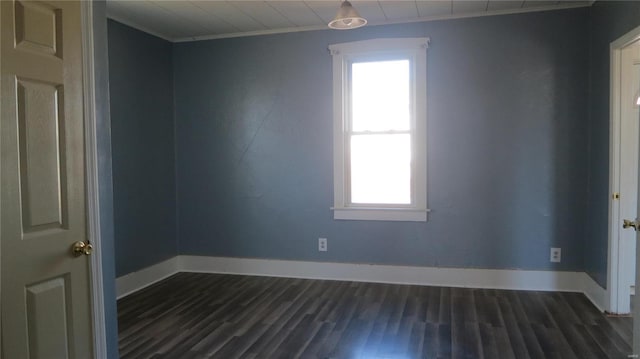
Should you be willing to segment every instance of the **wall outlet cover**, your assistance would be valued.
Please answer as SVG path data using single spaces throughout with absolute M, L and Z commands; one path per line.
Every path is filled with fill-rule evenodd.
M 319 238 L 318 241 L 318 251 L 326 252 L 327 250 L 327 238 Z

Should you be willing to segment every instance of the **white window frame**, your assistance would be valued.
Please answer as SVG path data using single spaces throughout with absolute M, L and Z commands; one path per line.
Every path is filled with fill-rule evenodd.
M 427 222 L 427 189 L 426 98 L 426 52 L 430 38 L 386 38 L 336 44 L 328 46 L 333 58 L 334 127 L 334 208 L 334 219 L 345 220 L 415 221 L 420 222 Z M 411 201 L 410 205 L 350 203 L 350 155 L 349 151 L 350 127 L 350 65 L 355 61 L 395 58 L 409 59 L 411 68 L 411 89 L 410 93 L 412 106 L 410 131 L 412 160 L 411 169 Z

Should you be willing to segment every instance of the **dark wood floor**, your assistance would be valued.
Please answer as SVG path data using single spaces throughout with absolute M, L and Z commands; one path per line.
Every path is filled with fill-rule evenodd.
M 118 301 L 119 343 L 121 358 L 360 358 L 364 359 L 385 358 L 403 359 L 418 358 L 598 358 L 626 358 L 631 349 L 632 323 L 630 318 L 606 318 L 582 294 L 452 288 L 244 276 L 190 273 L 180 273 Z

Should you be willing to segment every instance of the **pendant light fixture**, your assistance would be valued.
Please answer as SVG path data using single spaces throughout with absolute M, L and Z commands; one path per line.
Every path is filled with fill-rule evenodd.
M 341 3 L 341 6 L 337 13 L 336 17 L 328 24 L 328 27 L 333 29 L 344 30 L 353 29 L 361 27 L 367 24 L 367 20 L 359 15 L 358 13 L 348 0 L 346 0 Z

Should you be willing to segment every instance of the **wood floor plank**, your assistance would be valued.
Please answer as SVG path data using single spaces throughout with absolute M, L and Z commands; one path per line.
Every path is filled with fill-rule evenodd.
M 496 337 L 494 333 L 494 328 L 490 324 L 484 323 L 479 323 L 479 331 L 481 342 L 480 348 L 482 352 L 484 358 L 500 358 L 498 351 Z
M 300 356 L 300 358 L 317 358 L 319 353 L 320 349 L 325 341 L 331 333 L 333 329 L 334 325 L 333 323 L 323 322 L 320 327 L 320 328 L 316 333 L 311 339 L 306 347 Z
M 539 352 L 540 356 L 536 350 L 537 341 L 533 340 L 525 340 L 532 337 L 532 334 L 522 330 L 522 327 L 520 327 L 516 313 L 521 312 L 519 301 L 516 301 L 517 297 L 510 298 L 506 296 L 504 296 L 499 298 L 499 305 L 501 313 L 505 326 L 506 331 L 508 335 L 510 346 L 516 358 L 543 358 L 542 351 L 540 348 Z M 530 324 L 521 318 L 520 321 L 527 324 L 523 328 L 530 329 Z
M 413 324 L 409 340 L 406 357 L 413 358 L 420 358 L 424 342 L 423 342 L 425 330 L 426 323 L 417 321 Z
M 423 343 L 421 353 L 423 358 L 433 359 L 437 357 L 438 349 L 439 327 L 437 323 L 430 322 L 426 322 L 424 326 L 423 336 L 422 341 Z
M 509 337 L 504 327 L 493 327 L 494 339 L 495 339 L 497 355 L 496 358 L 507 359 L 516 359 L 515 355 L 509 341 Z
M 603 315 L 581 293 L 509 291 L 505 290 L 437 287 L 263 277 L 198 273 L 179 273 L 118 301 L 119 346 L 121 358 L 234 359 L 238 358 L 265 359 L 277 358 L 342 359 L 424 358 L 431 359 L 457 358 L 470 359 L 623 358 L 631 352 L 632 318 L 610 318 Z
M 437 341 L 437 345 L 436 358 L 441 359 L 448 358 L 452 358 L 452 329 L 450 324 L 439 324 L 437 334 L 438 336 Z

